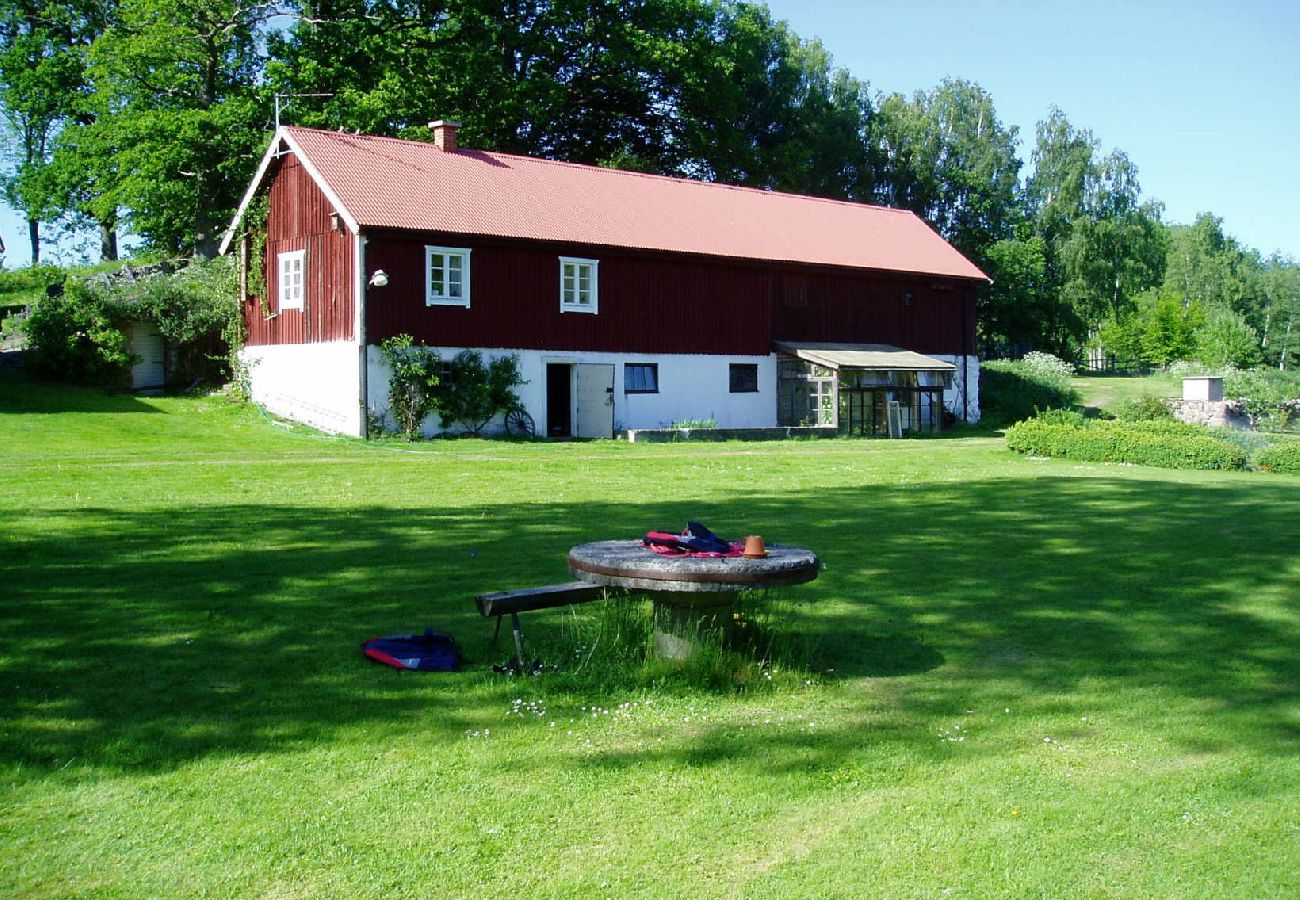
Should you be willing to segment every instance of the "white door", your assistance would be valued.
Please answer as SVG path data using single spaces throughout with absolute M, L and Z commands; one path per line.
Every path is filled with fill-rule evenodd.
M 612 438 L 614 414 L 614 364 L 580 364 L 575 366 L 577 411 L 575 436 L 582 438 Z
M 132 368 L 132 388 L 161 388 L 164 383 L 164 355 L 162 335 L 157 327 L 146 323 L 136 322 L 131 329 L 131 350 L 139 358 Z

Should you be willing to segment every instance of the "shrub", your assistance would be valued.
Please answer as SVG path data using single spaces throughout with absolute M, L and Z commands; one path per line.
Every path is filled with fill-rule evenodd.
M 1202 363 L 1184 359 L 1180 359 L 1172 362 L 1163 369 L 1166 373 L 1177 378 L 1203 376 L 1208 373 L 1207 367 Z
M 124 381 L 133 359 L 126 337 L 115 324 L 110 304 L 101 295 L 70 279 L 65 289 L 53 296 L 44 296 L 32 305 L 30 315 L 22 326 L 26 337 L 32 371 L 39 377 L 76 383 L 118 384 Z
M 433 412 L 436 404 L 435 391 L 440 382 L 441 361 L 436 353 L 421 345 L 416 345 L 410 335 L 402 334 L 384 340 L 379 347 L 390 368 L 388 396 L 391 414 L 397 429 L 410 442 L 420 436 L 423 420 Z
M 1263 450 L 1274 445 L 1277 441 L 1276 437 L 1263 432 L 1227 427 L 1215 429 L 1214 433 L 1222 439 L 1234 444 L 1242 449 L 1246 454 L 1248 458 L 1253 457 Z
M 1030 351 L 1020 361 L 1025 370 L 1032 376 L 1047 381 L 1067 382 L 1076 373 L 1075 366 L 1051 354 L 1037 351 Z
M 1206 428 L 1173 421 L 1128 422 L 1089 420 L 1080 425 L 1058 424 L 1040 419 L 1031 419 L 1016 424 L 1006 431 L 1007 448 L 1021 453 L 1096 462 L 1121 462 L 1167 468 L 1190 469 L 1240 469 L 1245 467 L 1247 455 L 1241 448 L 1212 434 Z
M 145 321 L 157 326 L 167 344 L 173 375 L 186 381 L 223 378 L 230 373 L 233 356 L 242 336 L 242 314 L 236 299 L 235 262 L 231 256 L 192 264 L 177 272 L 173 264 L 165 263 L 142 268 L 127 266 L 117 272 L 99 273 L 86 278 L 68 277 L 61 295 L 38 298 L 23 328 L 33 355 L 34 370 L 43 377 L 65 381 L 111 383 L 124 381 L 133 358 L 123 328 L 130 321 Z
M 1265 471 L 1287 474 L 1300 475 L 1300 442 L 1290 442 L 1271 446 L 1261 451 L 1255 458 L 1254 462 L 1255 466 Z
M 1019 361 L 995 360 L 981 364 L 980 385 L 982 416 L 985 423 L 995 425 L 1007 424 L 1033 416 L 1038 411 L 1055 408 L 1067 409 L 1078 402 L 1079 396 L 1069 380 L 1072 369 L 1069 364 L 1047 354 L 1034 353 Z
M 1169 406 L 1161 399 L 1152 395 L 1146 395 L 1119 402 L 1110 408 L 1115 419 L 1127 422 L 1151 421 L 1172 419 L 1173 415 Z
M 1261 368 L 1245 370 L 1230 370 L 1225 374 L 1224 387 L 1225 397 L 1239 398 L 1255 423 L 1269 430 L 1284 430 L 1292 425 L 1293 405 L 1289 402 L 1300 398 L 1300 372 Z
M 233 371 L 238 350 L 243 341 L 243 315 L 238 302 L 238 273 L 233 255 L 189 263 L 160 263 L 141 268 L 128 266 L 115 273 L 96 274 L 87 278 L 87 284 L 102 297 L 117 321 L 141 320 L 157 325 L 168 348 L 170 363 L 169 377 L 181 381 L 222 381 Z
M 1086 425 L 1088 419 L 1080 412 L 1075 410 L 1061 409 L 1049 409 L 1038 414 L 1034 419 L 1043 423 L 1076 427 L 1082 427 Z
M 174 377 L 186 382 L 196 380 L 220 381 L 230 375 L 235 353 L 242 342 L 242 312 L 239 305 L 236 263 L 234 255 L 208 260 L 196 261 L 175 272 L 170 264 L 160 264 L 157 270 L 134 281 L 99 277 L 96 281 L 105 285 L 100 289 L 118 319 L 140 319 L 157 325 L 170 350 Z
M 496 414 L 516 408 L 521 403 L 514 389 L 525 382 L 518 372 L 518 356 L 508 355 L 494 359 L 485 365 L 479 351 L 466 350 L 461 352 L 450 362 L 448 376 L 436 389 L 436 404 L 444 430 L 456 422 L 464 424 L 471 433 L 477 435 Z

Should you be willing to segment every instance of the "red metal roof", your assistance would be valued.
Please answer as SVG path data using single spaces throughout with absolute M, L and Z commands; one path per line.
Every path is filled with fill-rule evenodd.
M 443 151 L 428 143 L 292 127 L 282 130 L 358 226 L 512 237 L 772 261 L 787 261 L 987 280 L 981 271 L 910 211 L 475 150 Z

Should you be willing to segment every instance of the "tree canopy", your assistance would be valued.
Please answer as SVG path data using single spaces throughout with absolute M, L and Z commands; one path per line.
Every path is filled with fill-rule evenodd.
M 820 41 L 801 38 L 760 3 L 722 0 L 0 0 L 0 128 L 6 137 L 0 193 L 28 219 L 33 260 L 39 260 L 43 227 L 99 230 L 103 257 L 115 257 L 117 230 L 124 227 L 158 253 L 210 256 L 268 140 L 280 95 L 289 121 L 308 126 L 428 140 L 427 121 L 443 117 L 460 121 L 465 146 L 912 209 L 994 279 L 979 292 L 980 350 L 987 357 L 1040 349 L 1079 359 L 1091 348 L 1153 362 L 1169 354 L 1170 317 L 1217 334 L 1223 347 L 1253 339 L 1259 358 L 1279 366 L 1295 360 L 1300 274 L 1294 261 L 1240 247 L 1208 212 L 1189 225 L 1166 225 L 1160 203 L 1142 195 L 1135 163 L 1054 108 L 1037 124 L 1025 163 L 1017 128 L 1001 122 L 992 96 L 973 81 L 950 79 L 909 96 L 873 92 L 867 81 L 837 65 Z M 1120 339 L 1137 328 L 1156 329 L 1144 341 Z

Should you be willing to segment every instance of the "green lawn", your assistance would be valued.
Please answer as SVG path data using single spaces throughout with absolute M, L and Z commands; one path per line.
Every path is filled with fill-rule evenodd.
M 1103 409 L 1117 403 L 1149 396 L 1165 398 L 1182 396 L 1182 378 L 1162 372 L 1147 375 L 1109 376 L 1078 374 L 1072 380 L 1072 385 L 1081 393 L 1082 406 Z
M 1287 897 L 1300 891 L 1297 651 L 1300 641 L 1300 478 L 1254 473 L 1181 472 L 1018 458 L 998 438 L 695 445 L 539 444 L 469 441 L 377 446 L 285 428 L 218 399 L 137 399 L 0 380 L 0 881 L 16 896 L 222 896 Z M 582 687 L 574 616 L 598 616 L 597 605 L 528 615 L 527 635 L 561 671 L 515 680 L 489 671 L 509 652 L 471 608 L 474 593 L 567 579 L 563 554 L 573 543 L 680 526 L 693 517 L 730 536 L 752 533 L 817 549 L 826 564 L 820 580 L 788 591 L 788 628 L 814 647 L 811 669 L 734 691 L 613 678 L 607 688 Z M 362 639 L 432 625 L 454 632 L 470 660 L 459 674 L 399 673 L 361 658 Z

